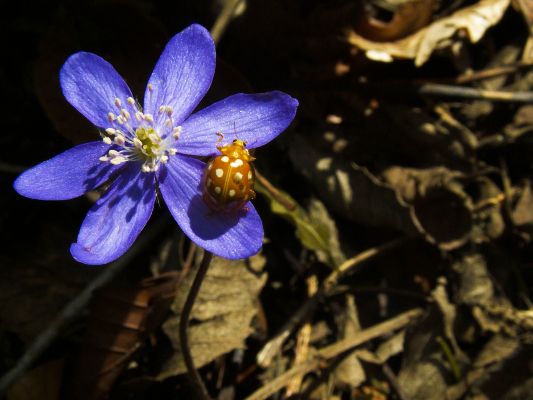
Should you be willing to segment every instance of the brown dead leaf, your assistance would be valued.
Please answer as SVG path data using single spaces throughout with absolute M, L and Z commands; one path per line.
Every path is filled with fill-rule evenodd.
M 180 279 L 179 273 L 175 271 L 170 271 L 153 278 L 145 279 L 137 285 L 130 287 L 122 287 L 110 286 L 96 292 L 90 306 L 90 311 L 88 327 L 72 377 L 69 381 L 68 393 L 70 398 L 78 400 L 99 400 L 107 398 L 113 384 L 133 355 L 142 345 L 146 338 L 158 328 L 168 311 Z
M 43 364 L 29 371 L 20 378 L 9 390 L 7 394 L 7 400 L 59 400 L 63 374 L 64 360 L 54 360 Z
M 427 27 L 403 39 L 390 42 L 377 42 L 366 39 L 353 30 L 347 33 L 347 42 L 365 51 L 367 57 L 376 61 L 391 62 L 394 58 L 405 59 L 414 59 L 415 66 L 421 66 L 428 60 L 433 52 L 438 49 L 448 48 L 453 44 L 454 38 L 459 32 L 465 32 L 471 43 L 477 43 L 489 28 L 499 22 L 510 3 L 510 0 L 482 0 L 477 3 L 459 10 L 450 15 L 432 23 Z
M 335 370 L 334 376 L 336 385 L 353 389 L 359 387 L 366 379 L 366 373 L 357 356 L 354 352 L 343 359 L 343 360 Z M 346 295 L 346 311 L 342 319 L 340 328 L 341 334 L 341 340 L 357 334 L 357 332 L 361 330 L 361 325 L 358 316 L 358 314 L 354 295 Z
M 247 260 L 227 260 L 214 256 L 191 313 L 191 322 L 189 328 L 189 338 L 191 354 L 198 368 L 208 363 L 221 355 L 233 350 L 244 346 L 244 341 L 252 331 L 251 323 L 258 310 L 257 301 L 258 294 L 266 282 L 267 274 L 263 272 L 265 258 L 261 255 L 257 255 Z M 175 352 L 163 367 L 158 376 L 159 380 L 186 372 L 186 370 L 181 353 L 179 341 L 179 329 L 180 311 L 185 301 L 194 276 L 194 270 L 185 279 L 179 289 L 172 308 L 174 312 L 163 325 L 163 329 L 171 342 Z
M 517 201 L 511 212 L 511 217 L 514 224 L 520 229 L 525 231 L 529 233 L 533 233 L 533 195 L 531 186 L 531 182 L 528 180 L 525 181 L 521 190 Z
M 406 332 L 404 353 L 401 370 L 398 375 L 398 382 L 406 398 L 413 400 L 441 400 L 446 398 L 447 385 L 451 378 L 451 373 L 446 359 L 441 348 L 438 343 L 437 339 L 442 330 L 442 318 L 437 308 L 432 308 L 426 315 L 417 322 L 415 326 Z

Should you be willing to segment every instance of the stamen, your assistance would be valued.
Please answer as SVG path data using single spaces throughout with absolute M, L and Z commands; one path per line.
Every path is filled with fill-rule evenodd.
M 109 112 L 108 115 L 108 119 L 111 123 L 112 122 L 115 120 L 115 115 L 111 112 Z
M 163 105 L 162 104 L 159 108 L 159 113 L 163 113 L 165 110 L 167 108 Z
M 103 140 L 104 143 L 109 145 L 113 143 L 112 142 L 111 138 L 107 137 L 104 137 Z
M 133 139 L 133 143 L 136 148 L 141 149 L 142 149 L 143 145 L 141 141 L 142 140 L 140 140 L 136 137 Z
M 130 116 L 130 113 L 125 109 L 121 109 L 121 113 L 124 118 L 126 121 L 129 120 Z
M 129 161 L 126 158 L 122 157 L 116 157 L 112 159 L 111 158 L 110 163 L 114 165 L 118 165 L 127 161 Z
M 170 115 L 171 117 L 171 115 L 173 111 L 172 107 L 168 105 L 165 107 L 165 111 L 169 117 Z
M 120 153 L 117 151 L 113 149 L 111 150 L 109 150 L 108 155 L 113 158 L 113 157 L 117 157 L 120 156 Z
M 134 105 L 135 104 L 135 100 L 131 97 L 128 97 L 127 99 L 127 103 L 131 105 Z
M 121 102 L 119 98 L 115 98 L 114 102 L 117 107 L 120 108 L 121 106 Z
M 166 163 L 168 162 L 169 158 L 168 156 L 164 155 L 160 157 L 160 162 L 165 164 Z
M 167 119 L 165 123 L 167 127 L 170 127 L 168 128 L 172 127 L 173 124 L 171 119 Z
M 141 121 L 145 118 L 144 114 L 142 112 L 138 111 L 135 114 L 136 119 L 140 122 Z
M 142 171 L 145 172 L 149 172 L 151 171 L 150 167 L 146 164 L 143 164 L 141 168 Z
M 154 88 L 152 84 L 150 83 L 147 85 L 147 89 L 151 92 L 152 92 Z
M 154 122 L 153 116 L 150 114 L 144 114 L 144 119 L 149 122 L 152 123 Z
M 100 161 L 105 162 L 109 161 L 109 157 L 105 156 L 101 156 L 99 159 Z
M 125 142 L 125 137 L 121 135 L 117 135 L 114 140 L 115 143 L 120 146 L 124 146 L 126 141 Z
M 168 150 L 167 148 L 167 151 L 169 155 L 173 155 L 177 154 L 177 149 L 173 148 L 169 148 Z
M 108 128 L 104 130 L 106 131 L 106 132 L 111 135 L 114 135 L 118 132 L 113 128 Z
M 118 123 L 122 125 L 123 124 L 126 122 L 123 116 L 121 115 L 119 115 L 116 120 L 117 120 Z
M 182 131 L 182 127 L 180 126 L 175 126 L 173 130 L 173 138 L 177 140 L 177 138 L 178 140 Z

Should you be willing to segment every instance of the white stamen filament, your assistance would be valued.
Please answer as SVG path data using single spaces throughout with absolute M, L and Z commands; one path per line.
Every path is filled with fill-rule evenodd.
M 160 119 L 155 124 L 153 114 L 143 113 L 141 107 L 132 96 L 125 98 L 126 107 L 122 108 L 122 101 L 116 96 L 114 103 L 118 110 L 106 113 L 110 124 L 102 134 L 102 139 L 105 144 L 112 146 L 107 153 L 99 158 L 101 162 L 107 162 L 116 165 L 131 161 L 140 162 L 141 172 L 157 172 L 161 164 L 169 163 L 170 156 L 177 155 L 177 149 L 173 147 L 166 147 L 170 144 L 165 135 L 168 127 L 174 140 L 178 139 L 182 130 L 181 126 L 175 126 L 172 118 L 173 108 L 169 105 L 162 105 L 157 109 L 159 115 L 164 113 L 165 117 Z M 154 90 L 153 85 L 149 84 L 147 88 L 149 97 Z M 163 132 L 159 131 L 163 127 Z

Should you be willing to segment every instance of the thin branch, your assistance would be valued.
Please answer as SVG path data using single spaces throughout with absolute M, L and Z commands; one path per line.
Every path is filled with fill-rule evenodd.
M 270 365 L 274 357 L 279 351 L 285 341 L 296 328 L 314 309 L 320 299 L 331 294 L 339 279 L 349 271 L 378 255 L 386 252 L 404 243 L 408 239 L 400 238 L 366 250 L 347 260 L 337 268 L 326 278 L 317 294 L 307 299 L 287 321 L 274 337 L 266 343 L 256 356 L 257 363 L 264 368 Z
M 182 310 L 181 312 L 179 328 L 180 344 L 182 353 L 187 369 L 188 376 L 198 399 L 205 400 L 209 400 L 211 399 L 201 377 L 196 369 L 190 350 L 188 335 L 188 324 L 192 308 L 206 274 L 212 258 L 212 254 L 209 252 L 204 250 L 204 255 L 193 282 Z
M 218 44 L 227 27 L 229 23 L 232 19 L 237 8 L 237 6 L 244 0 L 226 0 L 223 8 L 213 26 L 210 33 L 216 45 Z
M 421 95 L 464 99 L 481 100 L 500 102 L 533 103 L 533 91 L 521 91 L 519 92 L 487 90 L 451 85 L 427 83 L 420 86 L 415 90 Z
M 24 374 L 43 353 L 57 337 L 65 326 L 79 316 L 80 312 L 86 307 L 90 300 L 94 291 L 104 286 L 110 282 L 149 244 L 159 235 L 167 224 L 167 219 L 161 219 L 152 224 L 140 237 L 126 254 L 116 261 L 110 264 L 92 281 L 83 290 L 79 295 L 66 305 L 53 321 L 48 326 L 34 341 L 29 347 L 13 368 L 6 373 L 0 380 L 0 398 L 15 380 Z
M 296 376 L 305 374 L 324 367 L 324 362 L 371 340 L 391 332 L 402 328 L 409 324 L 412 320 L 420 316 L 423 311 L 417 308 L 403 313 L 393 318 L 363 330 L 348 338 L 333 344 L 325 347 L 318 351 L 316 357 L 287 371 L 268 383 L 245 399 L 248 400 L 263 400 L 287 386 L 292 379 Z

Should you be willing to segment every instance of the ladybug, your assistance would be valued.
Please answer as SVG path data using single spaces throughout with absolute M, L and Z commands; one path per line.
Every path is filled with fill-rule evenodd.
M 205 169 L 202 182 L 203 188 L 203 199 L 208 206 L 214 211 L 230 212 L 240 210 L 250 200 L 255 198 L 254 184 L 255 178 L 255 172 L 252 163 L 255 159 L 246 148 L 246 142 L 235 138 L 232 143 L 217 147 L 221 154 L 215 157 L 208 162 Z M 223 139 L 222 133 L 217 133 L 220 137 L 219 142 Z

